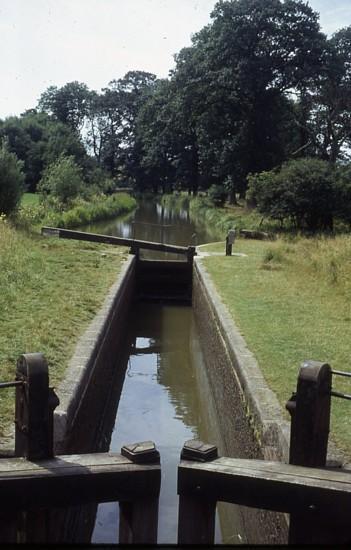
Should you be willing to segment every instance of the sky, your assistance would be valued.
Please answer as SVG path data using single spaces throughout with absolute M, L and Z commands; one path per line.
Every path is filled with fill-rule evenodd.
M 40 96 L 50 85 L 62 86 L 68 82 L 77 81 L 86 83 L 90 89 L 99 91 L 111 81 L 122 77 L 130 70 L 144 70 L 155 74 L 159 77 L 167 77 L 170 69 L 174 67 L 174 55 L 183 47 L 191 45 L 191 36 L 210 21 L 210 14 L 217 0 L 0 0 L 0 41 L 1 63 L 0 119 L 13 115 L 19 115 L 27 109 L 35 107 Z M 310 7 L 319 12 L 322 31 L 328 34 L 351 24 L 351 0 L 309 0 Z

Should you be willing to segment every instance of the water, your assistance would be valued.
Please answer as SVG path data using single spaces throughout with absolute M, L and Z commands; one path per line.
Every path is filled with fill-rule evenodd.
M 129 332 L 126 343 L 129 356 L 124 383 L 110 445 L 110 451 L 119 452 L 124 444 L 147 440 L 154 441 L 161 455 L 162 477 L 159 512 L 159 523 L 158 542 L 162 544 L 176 543 L 178 506 L 177 487 L 177 469 L 183 444 L 190 439 L 199 439 L 219 445 L 220 436 L 216 424 L 215 410 L 203 363 L 196 327 L 191 307 L 185 307 L 148 304 L 137 304 L 129 320 Z M 193 244 L 195 232 L 198 244 L 211 240 L 210 234 L 196 229 L 190 221 L 187 210 L 173 211 L 151 202 L 142 202 L 134 215 L 112 222 L 90 226 L 90 231 L 132 238 L 182 245 Z M 92 540 L 95 543 L 114 543 L 118 541 L 118 503 L 99 504 Z M 228 525 L 216 518 L 216 542 L 229 541 L 237 544 L 244 540 L 243 530 L 240 521 Z
M 212 231 L 203 227 L 197 227 L 191 222 L 188 209 L 185 207 L 173 209 L 162 205 L 154 201 L 145 199 L 139 202 L 138 207 L 132 214 L 109 221 L 105 221 L 92 224 L 83 228 L 84 230 L 96 233 L 163 243 L 185 246 L 202 244 L 216 240 Z M 148 257 L 153 253 L 147 252 Z M 162 258 L 168 258 L 164 254 Z

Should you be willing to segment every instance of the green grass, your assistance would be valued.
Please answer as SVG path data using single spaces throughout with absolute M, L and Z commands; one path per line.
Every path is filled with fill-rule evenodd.
M 24 193 L 21 200 L 21 207 L 34 206 L 38 205 L 39 203 L 39 195 L 35 193 Z
M 48 203 L 40 203 L 38 196 L 33 194 L 25 194 L 15 220 L 17 226 L 28 229 L 39 229 L 43 225 L 48 225 L 66 228 L 70 228 L 82 226 L 101 220 L 107 220 L 131 211 L 136 207 L 136 200 L 127 193 L 117 193 L 108 197 L 102 195 L 90 197 L 88 201 L 81 198 L 76 199 L 75 202 L 65 209 L 55 209 Z
M 16 361 L 20 354 L 28 352 L 43 352 L 49 362 L 50 384 L 56 386 L 62 379 L 76 342 L 102 303 L 108 289 L 114 281 L 127 252 L 124 248 L 46 238 L 16 230 L 1 219 L 0 224 L 0 359 L 0 381 L 14 380 Z M 5 435 L 14 417 L 14 395 L 12 390 L 1 390 L 0 419 L 0 437 Z
M 326 361 L 335 369 L 351 371 L 350 351 L 351 345 L 351 236 L 340 236 L 333 239 L 280 239 L 275 242 L 252 241 L 240 239 L 236 241 L 233 252 L 244 252 L 248 257 L 233 256 L 225 257 L 212 256 L 204 259 L 204 263 L 251 350 L 255 354 L 267 382 L 276 394 L 283 408 L 296 386 L 299 365 L 306 359 Z M 332 398 L 332 437 L 340 448 L 351 455 L 351 425 L 349 419 L 351 408 L 350 402 Z M 334 388 L 351 393 L 350 383 L 345 379 L 337 378 Z M 224 243 L 205 246 L 203 250 L 224 251 Z

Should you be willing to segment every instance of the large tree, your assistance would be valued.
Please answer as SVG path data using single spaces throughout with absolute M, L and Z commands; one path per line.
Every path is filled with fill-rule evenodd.
M 133 180 L 138 177 L 138 171 L 140 167 L 140 146 L 137 142 L 136 121 L 139 111 L 156 78 L 153 74 L 141 71 L 130 71 L 123 78 L 111 81 L 100 95 L 93 91 L 90 95 L 87 112 L 86 141 L 89 149 L 94 155 L 98 163 L 109 171 L 114 176 L 120 175 Z
M 8 149 L 15 154 L 23 163 L 23 169 L 25 176 L 25 186 L 32 192 L 36 190 L 36 186 L 40 179 L 45 167 L 59 158 L 62 154 L 74 157 L 77 163 L 85 169 L 89 163 L 86 151 L 77 133 L 68 126 L 55 120 L 45 113 L 38 113 L 34 110 L 29 110 L 19 117 L 10 117 L 0 122 L 0 138 L 6 139 Z
M 339 159 L 348 156 L 347 152 L 351 144 L 351 25 L 335 33 L 327 42 L 322 69 L 310 88 L 308 98 L 308 115 L 305 119 L 304 130 L 306 138 L 314 150 L 315 154 L 334 164 Z
M 66 84 L 60 88 L 56 86 L 50 86 L 41 96 L 38 103 L 38 109 L 52 115 L 59 121 L 70 126 L 71 129 L 79 131 L 83 126 L 87 112 L 89 97 L 90 92 L 86 84 L 75 81 Z
M 18 205 L 24 190 L 24 176 L 22 170 L 23 163 L 19 161 L 15 154 L 9 151 L 5 143 L 3 141 L 0 145 L 0 214 L 10 214 Z
M 299 0 L 236 0 L 228 1 L 220 0 L 212 13 L 212 22 L 193 37 L 193 47 L 183 49 L 176 58 L 176 67 L 172 77 L 178 83 L 181 100 L 178 107 L 183 111 L 185 130 L 192 136 L 194 156 L 197 156 L 200 175 L 221 179 L 229 176 L 239 190 L 244 188 L 247 173 L 270 168 L 282 161 L 288 155 L 287 131 L 294 133 L 291 101 L 287 98 L 289 93 L 296 93 L 320 71 L 325 38 L 320 32 L 317 14 L 306 4 Z

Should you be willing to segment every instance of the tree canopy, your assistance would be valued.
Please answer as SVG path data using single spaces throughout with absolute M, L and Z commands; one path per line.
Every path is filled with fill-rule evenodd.
M 323 160 L 332 165 L 348 161 L 351 144 L 351 26 L 340 30 L 328 38 L 320 30 L 318 14 L 304 0 L 219 0 L 212 13 L 210 23 L 193 36 L 191 45 L 175 54 L 175 66 L 168 78 L 158 79 L 152 74 L 141 70 L 129 71 L 124 77 L 111 80 L 101 91 L 89 90 L 86 84 L 76 81 L 70 82 L 61 87 L 51 86 L 42 93 L 36 109 L 0 122 L 0 138 L 6 138 L 9 150 L 24 162 L 25 183 L 30 190 L 34 190 L 45 169 L 62 156 L 73 157 L 88 181 L 95 181 L 99 173 L 112 178 L 117 183 L 132 185 L 139 191 L 176 188 L 196 193 L 199 188 L 223 190 L 233 202 L 238 195 L 245 197 L 248 175 L 275 170 L 290 160 L 310 157 Z

